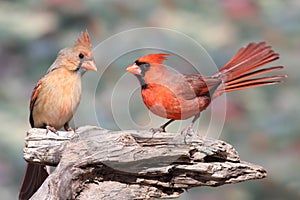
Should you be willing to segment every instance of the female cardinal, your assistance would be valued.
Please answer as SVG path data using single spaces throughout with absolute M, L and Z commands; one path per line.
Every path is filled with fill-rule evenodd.
M 81 95 L 81 76 L 88 70 L 97 71 L 92 52 L 92 48 L 88 32 L 81 34 L 74 46 L 67 48 L 61 50 L 53 64 L 50 67 L 46 73 L 37 83 L 33 91 L 30 102 L 30 115 L 29 119 L 31 127 L 40 128 L 45 128 L 54 132 L 63 127 L 67 130 L 71 130 L 68 124 L 77 108 L 79 104 Z M 31 163 L 28 163 L 19 194 L 19 199 L 29 199 L 41 185 L 48 176 L 45 166 Z
M 285 76 L 271 76 L 256 78 L 251 78 L 253 77 L 277 70 L 282 69 L 284 66 L 279 66 L 262 69 L 254 71 L 256 69 L 279 58 L 278 54 L 274 53 L 270 46 L 267 46 L 264 41 L 259 43 L 251 43 L 247 46 L 240 49 L 226 65 L 221 68 L 218 72 L 211 76 L 206 76 L 198 74 L 191 74 L 185 75 L 178 73 L 168 68 L 162 64 L 168 54 L 151 54 L 141 57 L 132 64 L 126 70 L 137 77 L 141 85 L 141 91 L 143 100 L 148 109 L 155 114 L 159 116 L 170 120 L 157 129 L 151 129 L 155 132 L 160 131 L 165 131 L 166 126 L 175 120 L 182 120 L 194 116 L 192 122 L 182 131 L 185 135 L 191 132 L 193 124 L 199 117 L 201 112 L 207 108 L 211 101 L 225 92 L 229 92 L 249 88 L 280 83 Z

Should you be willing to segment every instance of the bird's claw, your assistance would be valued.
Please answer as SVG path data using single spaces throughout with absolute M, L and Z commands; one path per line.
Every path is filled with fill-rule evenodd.
M 151 136 L 152 140 L 154 136 L 156 133 L 166 132 L 164 128 L 162 127 L 158 127 L 160 128 L 152 128 L 148 131 L 152 132 L 152 138 Z
M 76 129 L 73 129 L 70 127 L 65 130 L 68 132 L 74 132 L 74 134 Z
M 46 127 L 46 133 L 47 135 L 49 131 L 50 131 L 58 135 L 58 131 L 53 127 L 48 125 Z
M 158 128 L 150 128 L 152 129 L 148 130 L 154 134 L 158 132 L 166 132 L 164 128 L 160 127 Z
M 74 129 L 71 128 L 67 122 L 64 126 L 64 129 L 69 132 L 71 131 L 75 133 L 76 128 Z
M 188 127 L 186 128 L 181 131 L 181 135 L 182 135 L 184 139 L 184 143 L 186 144 L 187 143 L 186 140 L 187 136 L 191 137 L 195 135 L 195 133 L 193 129 L 191 128 L 193 127 Z
M 187 136 L 187 135 L 190 136 L 194 135 L 194 130 L 192 128 L 188 127 L 184 129 L 181 131 L 181 133 L 182 135 Z

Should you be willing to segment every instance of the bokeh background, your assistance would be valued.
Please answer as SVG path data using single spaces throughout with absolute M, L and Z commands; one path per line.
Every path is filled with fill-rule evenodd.
M 20 182 L 26 164 L 22 157 L 25 133 L 29 128 L 29 99 L 35 83 L 46 71 L 55 58 L 58 51 L 62 48 L 72 45 L 81 31 L 88 29 L 94 45 L 122 31 L 148 26 L 168 28 L 184 33 L 204 46 L 218 66 L 222 66 L 238 48 L 252 41 L 268 41 L 282 58 L 274 64 L 286 66 L 284 72 L 289 75 L 288 79 L 281 85 L 251 89 L 227 95 L 227 115 L 224 128 L 220 138 L 232 144 L 239 152 L 242 159 L 264 166 L 268 172 L 268 177 L 262 180 L 258 180 L 215 188 L 202 187 L 193 189 L 182 195 L 180 199 L 228 200 L 237 199 L 250 200 L 273 199 L 300 199 L 300 128 L 299 124 L 300 120 L 300 78 L 299 62 L 300 50 L 300 0 L 276 1 L 240 0 L 224 0 L 182 1 L 178 0 L 144 1 L 74 0 L 14 1 L 4 0 L 0 2 L 0 177 L 0 189 L 1 199 L 16 199 Z M 105 105 L 110 105 L 110 92 L 116 78 L 124 73 L 127 62 L 122 66 L 117 62 L 111 64 L 97 89 L 95 99 Z M 96 115 L 102 127 L 113 129 L 119 129 L 114 122 L 110 106 L 106 106 L 101 109 L 96 109 Z M 85 111 L 86 104 L 81 104 L 74 125 L 95 124 L 91 112 Z M 83 80 L 84 96 L 95 97 L 95 91 L 88 80 L 96 75 L 89 72 Z M 136 116 L 148 115 L 137 93 L 138 108 L 132 110 Z M 112 46 L 106 50 L 110 51 L 119 46 Z M 101 69 L 101 60 L 96 65 Z M 133 84 L 137 84 L 137 80 L 131 79 Z

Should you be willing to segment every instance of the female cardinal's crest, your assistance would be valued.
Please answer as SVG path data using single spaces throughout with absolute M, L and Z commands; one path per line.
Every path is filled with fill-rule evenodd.
M 143 62 L 152 64 L 156 63 L 154 64 L 162 64 L 165 59 L 166 61 L 166 56 L 170 56 L 170 54 L 149 54 L 145 56 L 144 56 L 137 60 L 140 62 Z
M 76 42 L 76 46 L 82 46 L 87 48 L 92 49 L 92 46 L 90 42 L 90 38 L 88 33 L 86 30 L 85 34 L 83 31 L 80 36 L 77 40 Z

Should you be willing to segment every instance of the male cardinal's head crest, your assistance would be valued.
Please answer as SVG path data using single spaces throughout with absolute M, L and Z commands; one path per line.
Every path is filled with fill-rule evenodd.
M 141 63 L 157 64 L 162 64 L 165 59 L 166 61 L 166 56 L 170 56 L 170 54 L 166 54 L 160 53 L 162 54 L 149 54 L 138 59 L 137 61 Z
M 138 79 L 139 80 L 143 90 L 144 89 L 147 87 L 147 82 L 146 73 L 149 74 L 149 73 L 153 75 L 158 73 L 155 73 L 155 70 L 162 70 L 163 65 L 162 64 L 165 59 L 166 61 L 166 56 L 170 56 L 170 54 L 165 54 L 161 53 L 159 54 L 149 54 L 138 59 L 126 69 L 129 72 L 135 75 Z
M 149 54 L 140 58 L 137 60 L 125 70 L 137 76 L 141 76 L 144 77 L 146 72 L 149 70 L 150 66 L 154 66 L 161 65 L 166 58 L 166 56 L 170 56 L 170 54 L 166 54 L 160 53 L 162 54 Z

